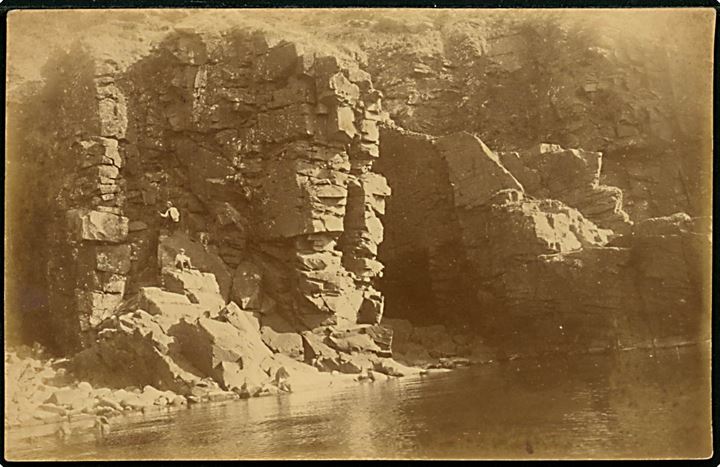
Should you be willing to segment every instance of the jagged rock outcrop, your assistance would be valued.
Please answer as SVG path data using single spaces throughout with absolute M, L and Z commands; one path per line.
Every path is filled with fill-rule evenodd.
M 557 145 L 539 144 L 527 151 L 500 154 L 503 165 L 518 177 L 527 193 L 535 197 L 557 199 L 579 210 L 589 219 L 602 228 L 609 229 L 618 234 L 627 234 L 632 225 L 628 215 L 623 209 L 623 192 L 618 188 L 600 184 L 602 161 L 602 153 L 571 149 L 566 150 Z
M 130 264 L 130 248 L 128 244 L 129 219 L 124 215 L 123 176 L 124 159 L 121 146 L 127 131 L 127 111 L 126 98 L 115 82 L 113 63 L 85 58 L 78 66 L 79 73 L 73 76 L 73 86 L 61 98 L 59 109 L 63 114 L 62 125 L 55 134 L 54 142 L 60 153 L 58 170 L 50 184 L 56 191 L 51 193 L 54 204 L 47 270 L 50 319 L 63 348 L 70 349 L 89 344 L 94 338 L 93 329 L 113 313 L 122 300 Z
M 407 282 L 422 278 L 430 283 L 429 311 L 437 320 L 473 322 L 484 330 L 489 344 L 506 351 L 526 353 L 575 349 L 588 349 L 650 345 L 658 341 L 704 339 L 709 329 L 702 317 L 704 286 L 698 269 L 703 255 L 709 255 L 709 235 L 697 233 L 699 221 L 679 215 L 663 220 L 650 219 L 633 226 L 622 209 L 620 190 L 599 185 L 601 154 L 544 145 L 522 154 L 514 153 L 495 154 L 475 136 L 466 133 L 433 138 L 401 130 L 388 130 L 382 136 L 383 146 L 397 163 L 386 172 L 390 183 L 398 182 L 388 212 L 404 219 L 400 233 L 405 250 L 415 248 L 442 255 L 429 246 L 443 242 L 457 242 L 462 246 L 454 260 L 460 266 L 449 279 L 428 267 L 439 260 L 429 261 L 408 275 Z M 455 292 L 472 305 L 444 316 L 445 283 L 455 283 Z M 420 163 L 434 183 L 422 186 L 402 182 L 416 172 L 415 165 Z M 662 265 L 650 266 L 650 249 L 667 250 Z M 403 259 L 389 252 L 387 258 L 381 255 L 390 269 Z M 426 209 L 413 220 L 410 211 L 418 205 Z M 661 283 L 666 284 L 666 292 L 647 295 Z M 672 330 L 667 324 L 673 319 L 678 326 Z M 387 283 L 389 296 L 395 284 Z M 442 208 L 444 219 L 435 217 Z
M 635 220 L 685 211 L 695 216 L 710 215 L 706 205 L 698 200 L 709 198 L 710 180 L 695 180 L 698 166 L 707 174 L 710 169 L 710 117 L 698 96 L 708 92 L 709 60 L 695 44 L 702 43 L 700 28 L 685 28 L 672 45 L 655 38 L 649 24 L 674 20 L 660 15 L 641 19 L 628 14 L 622 26 L 612 26 L 619 17 L 582 16 L 570 12 L 523 15 L 467 12 L 461 19 L 453 15 L 431 14 L 400 20 L 369 12 L 364 22 L 350 21 L 332 36 L 360 43 L 376 86 L 385 92 L 384 103 L 392 118 L 405 129 L 438 136 L 464 131 L 475 133 L 498 151 L 520 151 L 540 142 L 551 142 L 567 147 L 603 152 L 605 160 L 602 184 L 620 187 L 625 195 L 625 209 Z M 688 66 L 701 71 L 689 79 L 672 58 L 677 55 L 686 55 Z M 697 90 L 693 97 L 685 97 L 687 86 Z M 702 122 L 701 136 L 693 122 Z M 689 56 L 685 49 L 695 50 Z
M 122 299 L 162 283 L 167 291 L 186 295 L 190 302 L 217 311 L 232 298 L 244 310 L 281 313 L 294 328 L 312 329 L 322 325 L 353 326 L 357 323 L 378 324 L 383 314 L 383 295 L 373 286 L 383 267 L 376 257 L 383 235 L 384 199 L 392 193 L 384 178 L 371 170 L 378 155 L 379 124 L 388 118 L 381 108 L 381 93 L 373 88 L 370 78 L 352 59 L 295 42 L 282 41 L 271 46 L 263 33 L 238 29 L 213 42 L 183 30 L 171 34 L 151 54 L 121 72 L 110 60 L 89 60 L 79 51 L 82 84 L 94 94 L 61 99 L 59 107 L 69 123 L 56 142 L 65 162 L 54 190 L 48 189 L 56 233 L 49 248 L 50 306 L 58 331 L 56 344 L 67 351 L 89 346 L 95 338 L 95 327 L 119 309 Z M 174 256 L 183 248 L 198 272 L 175 272 Z M 160 216 L 169 201 L 180 211 L 179 223 Z M 50 84 L 60 89 L 73 83 L 67 77 Z
M 138 171 L 131 187 L 139 193 L 131 198 L 142 204 L 136 210 L 141 220 L 148 207 L 171 198 L 177 200 L 187 222 L 184 228 L 196 235 L 206 234 L 224 262 L 234 270 L 230 295 L 244 309 L 258 309 L 270 301 L 311 328 L 324 324 L 355 324 L 361 309 L 375 309 L 368 319 L 379 320 L 383 300 L 370 281 L 381 269 L 375 259 L 377 244 L 382 241 L 381 211 L 382 199 L 391 193 L 381 176 L 368 171 L 378 154 L 378 121 L 383 119 L 378 92 L 374 90 L 367 74 L 336 57 L 303 50 L 301 44 L 282 42 L 270 48 L 263 35 L 239 31 L 210 49 L 199 36 L 184 33 L 168 40 L 157 53 L 138 63 L 128 75 L 140 96 L 153 75 L 170 74 L 165 91 L 146 93 L 164 97 L 151 103 L 136 101 Z M 157 162 L 162 158 L 172 158 L 178 169 L 173 174 Z M 161 187 L 162 196 L 148 196 Z

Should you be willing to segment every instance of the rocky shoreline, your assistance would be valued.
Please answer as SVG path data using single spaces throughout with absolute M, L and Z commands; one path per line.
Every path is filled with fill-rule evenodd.
M 433 370 L 446 370 L 478 363 L 493 363 L 494 357 L 481 343 L 472 348 L 468 335 L 451 337 L 442 325 L 415 328 L 406 320 L 388 320 L 387 329 L 397 329 L 398 349 L 393 357 L 379 357 L 371 366 L 363 366 L 363 360 L 356 351 L 338 359 L 344 363 L 333 368 L 333 360 L 326 357 L 316 360 L 315 367 L 281 354 L 275 354 L 284 364 L 289 376 L 279 383 L 273 374 L 267 374 L 265 380 L 250 385 L 234 386 L 230 389 L 224 389 L 210 377 L 198 380 L 183 394 L 168 390 L 160 390 L 150 385 L 119 388 L 90 383 L 73 372 L 74 359 L 50 357 L 39 344 L 8 349 L 5 356 L 6 379 L 9 383 L 7 396 L 6 425 L 10 429 L 46 424 L 59 424 L 71 418 L 81 421 L 102 416 L 110 418 L 120 416 L 183 408 L 196 404 L 277 395 L 287 392 L 307 391 L 324 386 L 338 386 L 363 382 L 379 382 L 410 375 L 421 375 Z M 324 350 L 326 355 L 334 351 L 317 340 L 314 348 Z
M 72 430 L 92 430 L 97 438 L 105 436 L 102 425 L 130 422 L 133 417 L 186 409 L 198 405 L 218 403 L 316 390 L 322 387 L 340 388 L 359 384 L 380 383 L 407 376 L 420 376 L 439 371 L 447 371 L 477 365 L 500 364 L 518 359 L 533 358 L 557 358 L 557 352 L 533 355 L 493 351 L 481 342 L 473 342 L 468 334 L 449 334 L 442 325 L 414 328 L 406 320 L 387 320 L 395 329 L 410 330 L 409 334 L 398 333 L 401 338 L 394 358 L 397 362 L 395 375 L 366 369 L 358 373 L 342 373 L 336 370 L 328 372 L 313 372 L 310 367 L 303 371 L 301 384 L 294 384 L 291 377 L 280 384 L 270 376 L 261 384 L 247 390 L 236 388 L 225 390 L 210 378 L 198 381 L 188 394 L 182 395 L 169 390 L 161 391 L 152 386 L 116 388 L 94 386 L 86 381 L 79 381 L 68 369 L 70 360 L 63 358 L 49 358 L 37 343 L 33 348 L 23 346 L 7 350 L 5 355 L 6 381 L 12 381 L 6 391 L 5 432 L 26 440 L 42 436 L 56 436 L 64 440 Z M 621 351 L 641 351 L 702 345 L 709 345 L 711 341 L 697 342 L 674 339 L 664 339 L 636 346 L 610 349 L 604 347 L 562 351 L 565 357 L 583 354 L 597 354 Z
M 50 357 L 38 343 L 34 347 L 22 346 L 6 350 L 5 361 L 7 388 L 5 420 L 6 428 L 15 432 L 28 428 L 62 436 L 66 426 L 97 427 L 99 417 L 104 417 L 111 422 L 115 418 L 166 411 L 178 410 L 201 404 L 279 395 L 289 392 L 301 392 L 329 386 L 338 387 L 362 383 L 377 383 L 406 376 L 414 376 L 482 363 L 492 363 L 494 358 L 487 348 L 479 344 L 472 348 L 469 336 L 452 337 L 442 325 L 415 328 L 406 320 L 388 320 L 387 329 L 397 329 L 398 350 L 394 357 L 381 357 L 371 366 L 363 366 L 358 353 L 352 353 L 340 358 L 345 364 L 331 370 L 332 359 L 321 359 L 312 366 L 281 354 L 274 355 L 283 361 L 288 377 L 281 381 L 275 375 L 267 374 L 265 379 L 254 384 L 224 389 L 210 377 L 198 380 L 183 394 L 168 390 L 160 390 L 150 385 L 143 386 L 109 387 L 81 379 L 73 371 L 73 359 Z M 320 342 L 314 342 L 316 348 L 324 345 Z
M 427 369 L 396 364 L 394 375 L 366 369 L 360 373 L 320 372 L 308 367 L 299 377 L 287 379 L 280 384 L 269 376 L 266 381 L 254 387 L 225 390 L 210 378 L 198 381 L 186 396 L 169 390 L 161 391 L 152 386 L 116 388 L 94 386 L 86 381 L 79 381 L 68 369 L 69 360 L 65 358 L 47 358 L 39 345 L 32 348 L 24 346 L 5 352 L 6 380 L 13 383 L 7 386 L 5 421 L 6 431 L 20 432 L 24 429 L 33 429 L 27 436 L 37 436 L 37 430 L 63 437 L 67 431 L 76 427 L 98 429 L 99 419 L 108 424 L 119 417 L 124 420 L 129 416 L 184 409 L 194 405 L 280 395 L 284 393 L 308 391 L 322 387 L 340 387 L 361 383 L 378 383 L 405 376 L 427 374 Z

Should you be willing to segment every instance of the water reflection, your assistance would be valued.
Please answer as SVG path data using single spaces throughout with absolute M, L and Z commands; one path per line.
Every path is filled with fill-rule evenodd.
M 314 458 L 523 458 L 592 457 L 617 458 L 698 456 L 710 450 L 709 349 L 697 347 L 651 352 L 633 352 L 536 360 L 521 360 L 416 378 L 252 400 L 233 402 L 144 417 L 116 427 L 104 445 L 96 445 L 91 435 L 78 435 L 62 446 L 54 438 L 39 438 L 33 445 L 8 440 L 15 449 L 9 453 L 11 458 L 126 459 L 189 459 Z

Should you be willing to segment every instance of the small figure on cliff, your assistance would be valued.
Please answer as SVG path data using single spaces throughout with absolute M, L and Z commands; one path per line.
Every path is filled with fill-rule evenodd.
M 190 269 L 194 269 L 191 262 L 190 258 L 185 254 L 185 249 L 181 248 L 175 258 L 174 263 L 176 268 L 182 270 L 186 269 L 184 268 Z
M 180 215 L 179 210 L 175 207 L 171 201 L 167 201 L 167 208 L 165 212 L 160 212 L 160 217 L 167 219 L 167 224 L 170 229 L 175 228 L 179 224 L 180 220 Z

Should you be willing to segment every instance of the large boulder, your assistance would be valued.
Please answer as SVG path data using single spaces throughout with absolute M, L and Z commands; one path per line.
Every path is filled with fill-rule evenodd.
M 168 335 L 170 328 L 177 322 L 161 315 L 153 316 L 142 309 L 122 314 L 103 324 L 96 341 L 93 345 L 72 357 L 71 366 L 73 374 L 83 379 L 109 387 L 119 387 L 151 385 L 162 390 L 171 390 L 181 394 L 189 394 L 194 384 L 202 378 L 201 372 L 177 352 L 177 345 L 174 338 Z
M 164 268 L 162 271 L 162 278 L 164 287 L 169 291 L 174 293 L 185 294 L 191 302 L 199 305 L 214 314 L 225 306 L 225 300 L 220 294 L 220 290 L 214 275 L 210 273 L 205 273 L 195 270 L 180 270 L 173 268 Z
M 356 346 L 346 341 L 339 346 L 349 351 L 345 352 L 337 351 L 323 342 L 332 342 L 334 346 L 336 343 L 323 338 L 323 336 L 307 331 L 302 333 L 303 353 L 305 363 L 313 366 L 324 372 L 329 372 L 336 371 L 342 373 L 346 373 L 357 374 L 374 368 L 378 357 L 371 352 L 356 351 L 361 346 Z M 373 343 L 363 339 L 362 344 L 372 347 Z
M 249 320 L 243 320 L 241 315 L 233 324 L 208 318 L 199 318 L 193 322 L 181 322 L 170 331 L 178 340 L 182 354 L 202 372 L 213 377 L 224 388 L 240 387 L 245 383 L 261 384 L 269 377 L 265 370 L 273 357 L 272 353 L 263 343 L 258 332 Z
M 371 336 L 365 332 L 363 327 L 358 329 L 351 329 L 331 332 L 325 339 L 325 343 L 332 348 L 340 352 L 346 353 L 361 352 L 365 352 L 376 353 L 381 351 L 381 348 L 376 344 Z
M 67 212 L 67 219 L 70 231 L 75 240 L 81 240 L 116 243 L 124 242 L 128 234 L 129 218 L 102 211 L 83 209 L 74 209 Z
M 138 308 L 142 309 L 153 315 L 160 315 L 175 320 L 182 318 L 192 319 L 201 315 L 206 310 L 201 305 L 193 304 L 186 295 L 165 291 L 157 287 L 140 287 L 136 300 Z
M 440 138 L 435 143 L 447 164 L 450 182 L 453 188 L 455 204 L 459 207 L 471 207 L 486 204 L 497 191 L 508 189 L 523 191 L 523 187 L 517 179 L 502 165 L 498 156 L 492 151 L 476 136 L 465 132 L 462 132 Z
M 210 273 L 205 273 L 195 270 L 181 270 L 174 268 L 163 268 L 162 273 L 162 279 L 164 288 L 170 292 L 182 294 L 192 291 L 200 291 L 208 293 L 214 293 L 219 294 L 219 287 L 214 275 Z
M 77 387 L 68 387 L 55 390 L 48 399 L 47 402 L 60 406 L 77 406 L 83 401 L 88 399 L 92 391 L 92 387 L 88 387 L 87 385 L 82 385 Z
M 231 301 L 231 302 L 221 309 L 218 314 L 218 319 L 232 324 L 239 329 L 242 329 L 249 326 L 252 329 L 260 331 L 260 317 L 259 313 L 251 311 L 242 310 L 236 303 Z
M 296 326 L 292 325 L 284 317 L 277 313 L 270 313 L 261 316 L 261 324 L 260 331 L 263 342 L 276 353 L 281 353 L 297 359 L 301 358 L 303 354 L 303 348 L 302 339 Z

